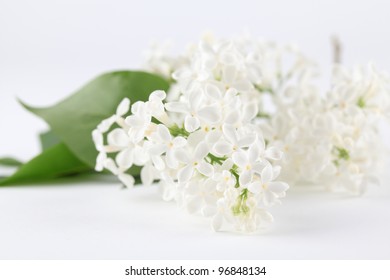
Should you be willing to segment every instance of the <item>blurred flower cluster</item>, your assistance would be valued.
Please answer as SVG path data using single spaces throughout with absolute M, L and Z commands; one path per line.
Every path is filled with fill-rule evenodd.
M 332 83 L 327 91 L 322 91 L 313 83 L 318 71 L 316 64 L 307 58 L 294 46 L 280 46 L 273 43 L 258 41 L 247 37 L 225 40 L 206 37 L 197 44 L 190 46 L 185 54 L 180 56 L 170 56 L 165 50 L 157 49 L 150 51 L 147 60 L 147 69 L 172 81 L 170 92 L 156 91 L 151 93 L 148 101 L 131 103 L 128 99 L 122 101 L 114 115 L 103 121 L 93 132 L 93 139 L 99 153 L 95 170 L 109 169 L 128 187 L 132 187 L 135 181 L 129 171 L 134 166 L 142 166 L 141 179 L 145 186 L 159 181 L 165 200 L 174 200 L 191 213 L 199 213 L 210 218 L 214 230 L 226 229 L 252 232 L 273 221 L 268 209 L 281 200 L 290 186 L 308 182 L 331 189 L 359 193 L 371 182 L 377 182 L 376 174 L 380 168 L 383 146 L 377 130 L 380 120 L 389 116 L 389 81 L 383 74 L 379 73 L 370 65 L 364 69 L 347 70 L 340 66 L 335 66 Z

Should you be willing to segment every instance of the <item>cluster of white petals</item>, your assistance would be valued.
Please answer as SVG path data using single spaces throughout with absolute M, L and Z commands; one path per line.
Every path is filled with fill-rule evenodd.
M 308 182 L 331 189 L 359 193 L 371 182 L 375 182 L 383 149 L 378 130 L 379 121 L 388 115 L 390 110 L 388 79 L 371 67 L 349 71 L 339 66 L 335 67 L 332 84 L 329 90 L 323 93 L 315 85 L 312 78 L 316 76 L 316 66 L 294 46 L 281 46 L 248 38 L 220 40 L 209 37 L 190 47 L 183 56 L 168 56 L 165 51 L 155 50 L 148 55 L 148 69 L 173 81 L 169 92 L 157 91 L 151 93 L 148 101 L 133 103 L 130 109 L 130 100 L 124 99 L 113 116 L 103 121 L 93 132 L 93 139 L 99 153 L 95 170 L 109 169 L 128 187 L 133 187 L 135 180 L 131 175 L 133 166 L 141 166 L 141 180 L 144 185 L 160 182 L 165 200 L 174 200 L 190 213 L 198 213 L 210 218 L 214 229 L 219 231 L 223 228 L 251 232 L 262 227 L 273 219 L 268 209 L 282 198 L 289 186 Z
M 390 107 L 389 80 L 377 71 L 370 64 L 365 70 L 358 67 L 350 71 L 337 64 L 334 69 L 332 85 L 328 91 L 321 95 L 318 89 L 306 84 L 294 85 L 287 88 L 284 96 L 278 97 L 275 113 L 266 121 L 261 124 L 264 133 L 264 137 L 284 152 L 284 157 L 281 165 L 283 169 L 282 178 L 293 185 L 309 183 L 335 191 L 341 191 L 353 194 L 360 194 L 365 190 L 369 183 L 378 184 L 380 171 L 383 164 L 383 157 L 385 150 L 379 128 L 381 120 L 388 118 Z
M 152 92 L 147 102 L 137 102 L 131 105 L 131 115 L 123 117 L 129 109 L 130 101 L 126 98 L 119 106 L 116 114 L 101 123 L 93 133 L 93 138 L 99 153 L 96 166 L 97 170 L 108 169 L 118 177 L 127 187 L 132 187 L 135 181 L 129 172 L 132 166 L 142 166 L 141 177 L 143 185 L 149 185 L 158 180 L 163 188 L 164 200 L 175 200 L 191 213 L 199 213 L 212 218 L 213 229 L 218 230 L 222 227 L 224 221 L 240 230 L 253 231 L 273 218 L 266 209 L 279 201 L 288 188 L 288 184 L 276 180 L 281 170 L 280 166 L 273 164 L 281 159 L 282 155 L 276 148 L 267 146 L 258 127 L 252 124 L 258 112 L 257 105 L 252 102 L 244 102 L 237 91 L 232 88 L 222 90 L 213 83 L 187 91 L 178 101 L 164 103 L 166 95 L 163 91 Z M 108 130 L 111 125 L 116 128 Z

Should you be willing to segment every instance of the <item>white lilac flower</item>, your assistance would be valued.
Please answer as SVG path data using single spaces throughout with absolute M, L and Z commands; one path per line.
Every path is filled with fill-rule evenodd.
M 204 94 L 202 89 L 191 90 L 188 96 L 188 101 L 186 102 L 180 101 L 167 103 L 166 107 L 168 111 L 173 112 L 180 113 L 185 115 L 184 124 L 185 129 L 189 132 L 193 132 L 201 126 L 201 121 L 211 125 L 217 123 L 220 119 L 220 111 L 219 107 L 213 104 L 208 105 L 204 99 Z
M 159 157 L 163 154 L 165 154 L 165 160 L 168 167 L 173 169 L 177 168 L 179 163 L 175 156 L 176 149 L 183 148 L 186 144 L 186 139 L 181 136 L 174 137 L 170 134 L 169 129 L 165 126 L 160 123 L 157 127 L 155 134 L 151 136 L 151 139 L 154 139 L 154 143 L 151 146 L 150 151 L 151 155 L 156 156 L 154 157 Z
M 168 55 L 168 52 L 170 48 L 170 44 L 168 42 L 160 44 L 156 42 L 151 45 L 150 49 L 145 52 L 145 69 L 151 72 L 156 73 L 166 78 L 170 78 L 170 76 L 174 70 L 180 62 L 180 58 Z
M 174 199 L 191 213 L 201 213 L 206 216 L 213 216 L 212 221 L 213 228 L 217 231 L 221 226 L 223 221 L 243 230 L 255 230 L 261 216 L 255 213 L 262 213 L 266 210 L 257 205 L 250 202 L 253 196 L 245 186 L 249 184 L 253 174 L 247 174 L 249 166 L 236 159 L 243 153 L 248 159 L 248 163 L 253 164 L 254 168 L 249 170 L 259 174 L 267 161 L 264 151 L 265 145 L 262 136 L 255 130 L 243 123 L 238 129 L 227 123 L 221 122 L 222 118 L 214 121 L 206 118 L 200 118 L 200 122 L 208 126 L 207 130 L 199 129 L 192 132 L 187 130 L 183 123 L 173 123 L 172 120 L 182 120 L 191 113 L 187 111 L 174 112 L 184 115 L 184 118 L 176 117 L 169 117 L 170 113 L 160 104 L 165 98 L 165 94 L 155 92 L 147 102 L 135 102 L 131 109 L 132 115 L 126 117 L 124 122 L 120 122 L 119 127 L 113 129 L 107 133 L 103 133 L 94 131 L 93 136 L 97 150 L 104 152 L 104 158 L 97 161 L 102 161 L 100 165 L 118 176 L 119 180 L 128 187 L 134 186 L 135 179 L 127 172 L 133 165 L 142 166 L 141 179 L 144 185 L 151 185 L 155 180 L 160 180 L 165 200 Z M 222 138 L 237 144 L 237 150 L 233 148 L 226 154 L 213 154 L 212 147 Z M 151 120 L 166 113 L 170 125 L 153 123 Z M 224 104 L 218 99 L 215 103 L 215 96 L 209 102 L 198 104 L 198 109 L 210 108 L 210 104 Z M 229 113 L 229 106 L 217 105 L 221 112 Z M 239 105 L 245 107 L 243 103 L 239 101 Z M 107 134 L 104 142 L 103 134 Z M 239 94 L 233 94 L 239 98 Z M 223 131 L 218 130 L 224 127 Z M 247 131 L 252 131 L 246 135 Z
M 186 207 L 189 213 L 193 214 L 203 211 L 211 206 L 215 204 L 218 197 L 215 193 L 216 191 L 216 186 L 214 181 L 210 178 L 206 179 L 198 178 L 193 178 L 195 179 L 187 183 L 184 189 L 184 194 L 186 202 Z
M 235 187 L 237 183 L 237 180 L 233 174 L 231 173 L 230 168 L 228 170 L 224 170 L 220 173 L 215 174 L 214 176 L 214 180 L 217 182 L 216 187 L 217 191 L 222 192 L 223 192 L 227 189 Z
M 195 170 L 201 174 L 205 176 L 209 177 L 213 175 L 213 168 L 211 164 L 206 161 L 206 157 L 209 152 L 209 148 L 206 142 L 200 142 L 194 149 L 192 152 L 183 148 L 176 150 L 175 155 L 178 161 L 184 165 L 178 172 L 178 182 L 183 183 L 188 182 L 192 177 Z
M 271 205 L 275 203 L 279 197 L 284 197 L 286 192 L 289 187 L 286 183 L 278 181 L 274 181 L 278 176 L 281 169 L 277 168 L 276 169 L 269 164 L 267 164 L 263 169 L 260 174 L 259 180 L 255 180 L 248 185 L 248 190 L 255 194 L 260 194 L 262 200 L 265 205 Z
M 128 98 L 124 98 L 118 106 L 115 114 L 108 118 L 104 120 L 97 126 L 97 130 L 103 133 L 107 132 L 114 123 L 116 122 L 120 125 L 124 124 L 123 123 L 123 119 L 122 116 L 124 116 L 129 110 L 130 105 L 130 101 Z
M 152 123 L 152 116 L 149 111 L 145 102 L 135 102 L 132 107 L 132 114 L 125 119 L 125 123 L 129 126 L 129 134 L 133 142 L 137 143 L 143 140 Z
M 224 138 L 219 140 L 215 145 L 214 148 L 215 153 L 221 156 L 229 155 L 233 152 L 237 151 L 238 149 L 248 147 L 255 142 L 256 138 L 256 133 L 249 133 L 241 136 L 233 126 L 234 125 L 226 124 L 222 127 Z
M 379 136 L 378 122 L 384 117 L 390 117 L 389 79 L 370 65 L 367 69 L 357 68 L 351 71 L 341 66 L 335 67 L 331 87 L 323 93 L 314 83 L 317 70 L 315 63 L 305 57 L 296 47 L 289 45 L 283 46 L 246 37 L 224 40 L 208 37 L 195 44 L 191 45 L 186 53 L 180 56 L 168 56 L 163 50 L 149 53 L 147 64 L 149 70 L 164 76 L 172 82 L 169 93 L 154 91 L 146 102 L 135 102 L 131 107 L 131 114 L 126 116 L 131 102 L 127 98 L 119 105 L 115 114 L 101 122 L 91 135 L 98 151 L 96 170 L 109 169 L 125 185 L 131 187 L 135 181 L 128 170 L 134 166 L 143 166 L 140 176 L 144 185 L 150 185 L 159 180 L 164 200 L 175 200 L 179 206 L 191 213 L 199 213 L 211 219 L 212 228 L 216 231 L 226 229 L 252 232 L 274 220 L 268 209 L 284 197 L 290 184 L 312 183 L 332 190 L 360 193 L 370 184 L 375 182 L 383 153 L 383 146 Z
M 263 141 L 259 140 L 254 143 L 246 150 L 240 149 L 234 152 L 232 156 L 233 162 L 237 165 L 239 173 L 239 182 L 241 186 L 246 186 L 252 181 L 254 173 L 260 174 L 264 167 L 268 162 L 263 158 L 261 156 L 261 152 L 262 142 Z
M 231 209 L 231 207 L 228 202 L 226 198 L 220 198 L 216 203 L 215 207 L 211 208 L 205 208 L 203 212 L 206 217 L 208 216 L 212 216 L 212 220 L 211 223 L 213 230 L 218 231 L 220 230 L 224 221 L 226 221 L 230 223 L 233 223 L 233 215 Z

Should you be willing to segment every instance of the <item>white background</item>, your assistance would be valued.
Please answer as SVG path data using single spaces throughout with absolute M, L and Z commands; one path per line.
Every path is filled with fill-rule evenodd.
M 283 43 L 295 42 L 324 68 L 324 81 L 329 75 L 331 57 L 330 36 L 337 33 L 343 44 L 343 62 L 348 65 L 374 61 L 379 68 L 390 70 L 390 6 L 387 1 L 223 1 L 117 1 L 60 1 L 38 0 L 34 1 L 0 0 L 0 155 L 14 155 L 23 160 L 29 159 L 39 151 L 37 133 L 45 129 L 46 125 L 19 106 L 16 97 L 35 106 L 49 105 L 62 99 L 101 72 L 118 69 L 138 69 L 142 64 L 142 54 L 151 42 L 169 40 L 175 43 L 178 52 L 189 42 L 195 41 L 205 31 L 212 31 L 219 36 L 229 36 L 247 31 L 254 35 Z M 172 205 L 161 202 L 153 190 L 138 189 L 132 192 L 120 192 L 118 183 L 94 183 L 65 182 L 57 187 L 28 187 L 0 190 L 0 258 L 277 258 L 390 258 L 389 197 L 387 180 L 381 188 L 375 188 L 362 198 L 344 198 L 337 195 L 314 192 L 292 191 L 281 207 L 275 207 L 276 225 L 261 236 L 244 236 L 226 233 L 215 234 L 210 231 L 206 221 L 184 214 Z

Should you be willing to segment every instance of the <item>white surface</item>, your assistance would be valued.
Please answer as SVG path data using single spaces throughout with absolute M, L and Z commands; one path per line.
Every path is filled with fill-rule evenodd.
M 99 182 L 98 178 L 85 178 L 89 183 L 64 182 L 60 185 L 6 188 L 0 189 L 0 259 L 390 259 L 390 202 L 390 190 L 387 186 L 375 188 L 362 197 L 347 198 L 339 195 L 315 191 L 291 190 L 282 205 L 274 207 L 272 211 L 276 220 L 272 226 L 264 232 L 256 235 L 244 235 L 225 232 L 213 233 L 206 218 L 188 215 L 183 211 L 179 211 L 174 203 L 162 202 L 156 188 L 138 188 L 131 190 L 121 190 L 119 183 Z
M 344 45 L 343 57 L 346 65 L 373 60 L 381 68 L 390 70 L 389 1 L 312 1 L 308 0 L 290 1 L 211 1 L 207 0 L 189 1 L 121 1 L 117 0 L 103 1 L 0 0 L 0 156 L 8 154 L 27 160 L 40 151 L 36 134 L 46 128 L 45 124 L 21 108 L 16 101 L 16 96 L 30 104 L 46 106 L 60 100 L 98 74 L 115 69 L 139 68 L 142 61 L 142 53 L 151 41 L 169 39 L 176 43 L 176 50 L 182 50 L 186 43 L 196 40 L 204 30 L 213 30 L 217 35 L 228 36 L 248 30 L 255 36 L 268 38 L 280 42 L 295 42 L 325 69 L 325 81 L 331 58 L 328 38 L 333 34 L 338 34 Z M 211 232 L 205 219 L 188 216 L 177 209 L 174 205 L 162 202 L 153 190 L 137 189 L 131 192 L 119 191 L 119 184 L 87 183 L 70 182 L 55 186 L 12 188 L 0 189 L 0 258 L 251 258 L 390 258 L 389 180 L 379 189 L 373 189 L 362 198 L 346 199 L 333 194 L 289 192 L 282 206 L 272 209 L 276 219 L 274 227 L 260 236 L 244 236 L 225 233 L 217 234 Z

